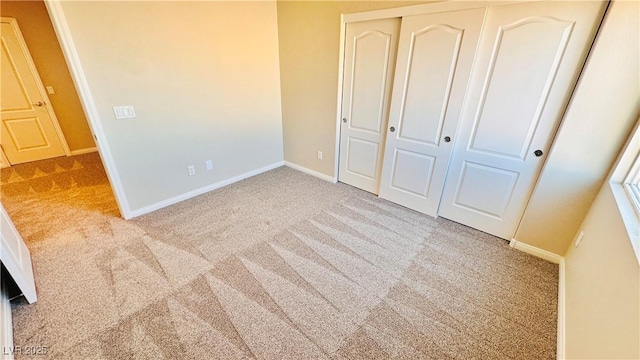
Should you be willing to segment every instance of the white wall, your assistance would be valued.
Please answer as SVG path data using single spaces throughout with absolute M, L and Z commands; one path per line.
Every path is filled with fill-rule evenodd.
M 96 2 L 74 1 L 61 4 L 104 131 L 130 208 L 134 211 L 182 194 L 282 161 L 283 152 L 276 1 L 236 2 Z M 115 120 L 112 107 L 116 105 L 134 105 L 137 117 L 133 119 Z M 214 170 L 206 173 L 204 165 L 207 159 L 213 160 Z M 187 165 L 196 165 L 197 175 L 187 176 Z
M 636 120 L 640 112 L 640 1 L 614 1 L 610 7 L 553 145 L 515 237 L 519 241 L 560 255 L 564 253 L 575 234 Z

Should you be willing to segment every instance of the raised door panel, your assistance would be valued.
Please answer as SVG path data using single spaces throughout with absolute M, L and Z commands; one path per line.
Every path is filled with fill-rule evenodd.
M 412 34 L 409 46 L 408 73 L 406 79 L 404 106 L 398 126 L 400 139 L 419 142 L 425 144 L 438 145 L 444 123 L 448 101 L 456 68 L 463 33 L 463 29 L 437 24 L 428 27 Z
M 451 143 L 443 141 L 445 137 L 451 138 L 455 135 L 484 14 L 484 8 L 454 12 L 403 17 L 389 127 L 395 128 L 388 131 L 380 193 L 381 197 L 435 217 L 451 152 Z
M 0 73 L 2 90 L 0 94 L 1 121 L 0 142 L 10 163 L 15 164 L 64 155 L 64 150 L 43 93 L 43 88 L 29 54 L 15 22 L 3 18 L 1 37 Z
M 435 160 L 435 157 L 423 154 L 400 149 L 396 149 L 393 160 L 393 166 L 390 186 L 395 189 L 400 189 L 421 198 L 426 198 L 431 177 L 432 177 Z
M 379 186 L 381 164 L 384 145 L 384 134 L 388 120 L 389 99 L 396 54 L 397 40 L 399 29 L 399 19 L 380 20 L 352 23 L 347 24 L 345 51 L 345 55 L 342 116 L 344 120 L 341 124 L 340 159 L 338 179 L 340 181 L 377 194 Z
M 5 136 L 9 139 L 18 152 L 50 146 L 50 144 L 44 132 L 41 121 L 36 116 L 31 118 L 6 119 L 3 124 L 6 131 Z
M 350 137 L 348 140 L 346 151 L 348 155 L 346 161 L 346 171 L 352 174 L 358 175 L 368 179 L 374 180 L 376 175 L 377 157 L 379 147 L 379 143 Z
M 28 96 L 27 84 L 22 80 L 18 71 L 17 64 L 13 60 L 4 37 L 1 37 L 1 56 L 0 60 L 2 65 L 0 69 L 2 92 L 0 96 L 3 111 L 23 111 L 32 109 L 31 101 Z M 7 31 L 10 29 L 3 25 L 2 30 Z
M 568 43 L 574 22 L 545 17 L 529 17 L 498 29 L 496 43 L 491 57 L 487 80 L 483 86 L 478 112 L 473 125 L 474 130 L 470 143 L 470 150 L 490 153 L 522 160 L 529 148 L 542 114 L 552 85 Z M 536 40 L 536 37 L 545 41 Z
M 509 239 L 513 236 L 545 157 L 534 155 L 534 150 L 541 150 L 542 154 L 547 152 L 591 43 L 604 9 L 602 2 L 543 2 L 491 7 L 488 12 L 469 89 L 469 96 L 463 112 L 459 140 L 455 147 L 447 182 L 439 211 L 441 216 L 466 224 L 497 236 Z
M 394 55 L 390 53 L 392 34 L 371 30 L 354 37 L 353 42 L 351 89 L 351 101 L 348 114 L 349 122 L 349 128 L 377 133 L 381 132 L 381 125 L 384 115 L 384 109 L 389 58 Z
M 464 207 L 472 211 L 475 211 L 496 219 L 502 218 L 513 193 L 514 186 L 518 177 L 518 173 L 471 162 L 465 162 L 462 169 L 459 180 L 457 181 L 459 185 L 455 192 L 456 196 L 454 203 Z

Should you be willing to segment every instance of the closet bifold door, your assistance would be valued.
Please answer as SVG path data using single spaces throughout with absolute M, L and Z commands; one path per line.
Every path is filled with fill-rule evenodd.
M 442 216 L 508 240 L 513 236 L 523 213 L 587 54 L 606 5 L 602 2 L 576 1 L 546 1 L 521 4 L 490 7 L 484 25 L 456 142 L 438 214 Z
M 385 150 L 380 191 L 380 197 L 426 214 L 436 216 L 462 108 L 485 11 L 483 8 L 403 17 L 402 22 Z
M 341 129 L 340 138 L 340 151 L 338 180 L 361 189 L 377 194 L 379 188 L 381 167 L 388 116 L 391 88 L 396 55 L 400 18 L 348 23 L 346 28 Z

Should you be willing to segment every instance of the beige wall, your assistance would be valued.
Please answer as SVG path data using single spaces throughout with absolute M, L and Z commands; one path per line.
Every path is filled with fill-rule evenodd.
M 565 257 L 566 290 L 566 359 L 640 359 L 640 268 L 610 188 L 607 183 L 599 193 L 581 228 L 585 234 L 578 248 L 571 245 Z
M 56 93 L 48 96 L 69 147 L 72 151 L 95 147 L 93 138 L 62 52 L 43 1 L 3 1 L 0 5 L 0 12 L 3 17 L 12 17 L 16 19 L 40 76 L 45 86 L 53 86 Z
M 610 168 L 640 113 L 640 1 L 616 1 L 610 7 L 555 141 L 515 237 L 519 241 L 562 255 L 573 238 Z
M 278 1 L 278 20 L 282 98 L 282 107 L 285 160 L 329 176 L 336 176 L 334 166 L 337 104 L 338 74 L 340 39 L 340 14 L 358 12 L 420 4 L 429 1 Z M 323 160 L 317 160 L 317 150 L 323 151 Z
M 281 110 L 278 57 L 277 15 L 275 2 L 75 2 L 60 2 L 81 63 L 125 193 L 132 211 L 277 163 L 283 161 Z M 137 118 L 116 121 L 112 108 L 117 105 L 134 105 Z M 205 162 L 209 159 L 213 160 L 214 171 L 205 171 Z M 196 176 L 187 176 L 188 165 L 196 165 Z

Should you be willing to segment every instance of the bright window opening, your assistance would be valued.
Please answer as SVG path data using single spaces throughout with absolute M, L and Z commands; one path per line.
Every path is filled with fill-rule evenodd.
M 639 263 L 640 263 L 640 119 L 633 134 L 626 147 L 620 157 L 610 180 L 610 185 L 629 236 L 632 245 Z

